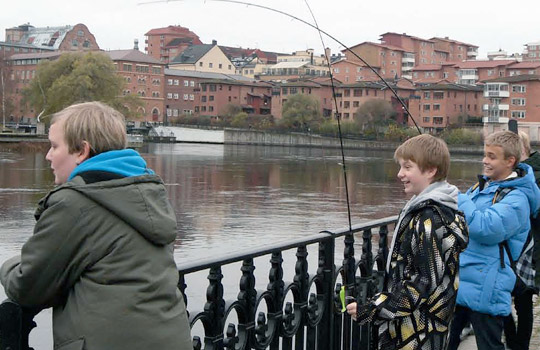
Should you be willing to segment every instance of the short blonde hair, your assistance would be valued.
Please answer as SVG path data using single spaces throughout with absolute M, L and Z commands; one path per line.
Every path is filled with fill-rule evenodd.
M 531 152 L 531 149 L 529 135 L 523 131 L 519 131 L 519 136 L 522 143 L 522 145 L 524 152 L 527 156 L 529 156 Z
M 412 161 L 418 165 L 419 169 L 423 172 L 429 169 L 435 168 L 437 171 L 434 177 L 434 181 L 442 181 L 447 178 L 450 166 L 450 156 L 448 148 L 445 142 L 441 139 L 427 134 L 422 134 L 409 139 L 399 146 L 394 153 L 394 158 L 397 162 L 399 159 Z
M 90 157 L 104 152 L 126 148 L 127 142 L 125 119 L 121 113 L 109 106 L 100 102 L 87 102 L 69 106 L 61 111 L 56 113 L 52 117 L 51 124 L 62 121 L 63 125 L 64 138 L 68 146 L 69 153 L 74 153 L 82 150 L 84 140 L 90 144 Z
M 485 140 L 485 146 L 498 146 L 502 148 L 504 157 L 506 159 L 513 156 L 516 160 L 514 166 L 514 167 L 518 164 L 521 159 L 522 142 L 518 134 L 510 131 L 500 131 L 495 133 L 488 135 Z

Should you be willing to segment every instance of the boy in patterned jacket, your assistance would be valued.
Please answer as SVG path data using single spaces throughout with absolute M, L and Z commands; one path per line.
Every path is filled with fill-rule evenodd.
M 400 166 L 397 176 L 404 186 L 405 193 L 412 196 L 400 213 L 394 233 L 386 270 L 385 289 L 363 305 L 355 303 L 347 304 L 347 311 L 355 321 L 361 324 L 372 322 L 379 327 L 378 349 L 391 350 L 408 349 L 412 350 L 419 349 L 442 350 L 446 349 L 449 326 L 455 305 L 458 285 L 459 254 L 468 244 L 468 232 L 464 217 L 458 210 L 457 201 L 458 189 L 446 182 L 450 161 L 449 151 L 444 141 L 430 135 L 420 135 L 408 140 L 398 147 L 393 156 Z

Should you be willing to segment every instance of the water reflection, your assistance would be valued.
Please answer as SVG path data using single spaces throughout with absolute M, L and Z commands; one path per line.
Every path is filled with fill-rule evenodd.
M 180 263 L 296 237 L 316 233 L 322 230 L 346 227 L 348 222 L 344 180 L 339 150 L 269 147 L 179 144 L 151 144 L 140 150 L 147 162 L 164 180 L 177 215 L 178 229 L 176 260 Z M 0 150 L 0 263 L 19 252 L 22 245 L 32 233 L 34 223 L 33 214 L 38 200 L 53 187 L 54 178 L 45 159 L 45 151 L 10 152 Z M 396 177 L 397 169 L 392 152 L 347 150 L 346 159 L 350 199 L 353 224 L 396 214 L 407 199 Z M 474 182 L 476 173 L 480 171 L 480 156 L 458 156 L 452 158 L 450 181 L 463 190 Z M 33 345 L 38 348 L 52 348 L 50 324 L 50 309 L 39 314 L 37 320 L 40 327 L 31 333 Z M 204 282 L 207 276 L 201 275 L 188 278 L 188 298 L 202 305 Z M 267 284 L 267 258 L 260 258 L 257 262 L 257 283 Z M 223 274 L 237 276 L 230 281 L 238 281 L 239 268 L 227 267 Z M 294 251 L 284 253 L 285 261 L 294 262 Z M 285 269 L 285 278 L 291 279 L 295 269 Z M 317 259 L 313 251 L 307 258 Z M 317 266 L 310 259 L 310 266 Z
M 315 233 L 323 229 L 332 229 L 346 226 L 348 222 L 344 180 L 339 150 L 297 148 L 180 144 L 151 144 L 140 150 L 149 166 L 163 178 L 176 211 L 178 221 L 177 260 L 181 262 L 200 257 L 218 254 L 242 247 L 247 248 L 278 240 Z M 44 152 L 30 152 L 20 153 L 0 152 L 0 256 L 17 251 L 32 231 L 34 209 L 39 198 L 52 188 L 53 178 Z M 392 152 L 347 150 L 346 158 L 349 193 L 353 223 L 394 215 L 407 199 L 396 177 L 397 167 L 392 158 Z M 453 157 L 450 180 L 463 190 L 473 182 L 476 174 L 480 169 L 480 156 Z

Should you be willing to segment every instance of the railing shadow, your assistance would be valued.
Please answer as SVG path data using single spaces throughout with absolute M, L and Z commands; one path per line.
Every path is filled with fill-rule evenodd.
M 347 228 L 335 231 L 324 231 L 314 235 L 240 252 L 179 265 L 179 287 L 185 298 L 190 318 L 190 327 L 201 323 L 204 336 L 193 336 L 193 348 L 210 350 L 219 349 L 266 349 L 277 350 L 298 349 L 315 350 L 359 349 L 376 350 L 376 328 L 369 324 L 359 327 L 343 312 L 339 293 L 343 286 L 346 296 L 353 296 L 360 305 L 383 288 L 384 268 L 388 253 L 388 227 L 395 224 L 397 215 L 353 226 L 352 231 Z M 0 350 L 28 350 L 28 335 L 35 324 L 32 319 L 35 314 L 11 301 L 6 301 L 0 305 Z M 186 282 L 186 276 L 207 272 L 208 281 L 204 305 L 191 305 L 186 295 L 190 287 Z M 224 299 L 223 267 L 241 263 L 236 299 Z M 267 257 L 270 265 L 268 272 L 268 282 L 264 288 L 256 288 L 254 259 Z M 283 253 L 295 250 L 294 276 L 290 281 L 284 278 Z M 315 247 L 318 253 L 316 270 L 310 274 L 308 267 L 308 247 Z M 336 244 L 343 247 L 343 261 L 337 264 Z M 355 258 L 355 245 L 361 246 L 360 259 Z M 361 244 L 355 243 L 361 233 Z M 236 317 L 234 322 L 227 321 Z M 229 287 L 233 281 L 227 281 Z

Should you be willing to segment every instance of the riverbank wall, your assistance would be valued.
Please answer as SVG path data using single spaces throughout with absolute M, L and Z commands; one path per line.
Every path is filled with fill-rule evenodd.
M 334 148 L 340 148 L 340 142 L 339 138 L 323 137 L 323 136 L 299 133 L 293 133 L 283 134 L 252 130 L 224 129 L 224 144 L 257 145 L 295 147 Z M 369 149 L 388 150 L 393 151 L 401 144 L 400 142 L 376 141 L 343 138 L 343 147 L 346 149 Z M 450 153 L 471 154 L 483 154 L 483 146 L 479 145 L 449 145 Z
M 333 148 L 340 148 L 340 142 L 339 138 L 327 137 L 316 135 L 301 133 L 280 133 L 256 130 L 236 129 L 228 128 L 221 130 L 212 130 L 178 127 L 168 127 L 174 134 L 176 138 L 176 142 L 183 143 L 201 143 L 235 145 L 256 145 L 290 147 Z M 384 150 L 394 151 L 400 144 L 400 142 L 377 141 L 343 138 L 343 147 L 346 149 L 361 149 Z M 0 143 L 14 143 L 39 142 L 48 143 L 47 135 L 25 134 L 0 134 Z M 483 154 L 483 146 L 479 145 L 449 145 L 451 153 L 468 154 Z

